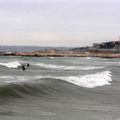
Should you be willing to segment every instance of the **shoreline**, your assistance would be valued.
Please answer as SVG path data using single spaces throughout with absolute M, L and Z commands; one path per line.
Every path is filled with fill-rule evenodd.
M 0 54 L 0 56 L 18 56 L 33 57 L 94 57 L 109 58 L 120 58 L 120 53 L 115 53 L 104 51 L 106 52 L 77 52 L 79 53 L 75 52 L 57 52 L 53 53 L 49 52 L 7 52 Z

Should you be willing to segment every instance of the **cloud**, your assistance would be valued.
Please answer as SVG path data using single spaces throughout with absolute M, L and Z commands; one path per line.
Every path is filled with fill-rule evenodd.
M 38 45 L 49 45 L 68 46 L 73 44 L 75 46 L 82 43 L 82 42 L 86 41 L 86 45 L 91 45 L 92 43 L 100 40 L 103 41 L 107 39 L 112 40 L 116 39 L 120 33 L 120 27 L 119 23 L 120 19 L 120 6 L 119 1 L 115 0 L 116 1 L 100 0 L 46 0 L 8 0 L 0 0 L 0 40 L 1 44 L 18 44 L 16 45 L 23 44 L 30 45 L 34 44 Z

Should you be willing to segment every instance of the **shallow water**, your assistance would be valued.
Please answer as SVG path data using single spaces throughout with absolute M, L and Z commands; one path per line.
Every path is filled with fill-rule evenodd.
M 2 57 L 1 55 L 0 60 L 0 119 L 3 120 L 47 120 L 120 120 L 120 74 L 120 59 L 113 59 L 91 58 L 75 58 L 63 57 L 59 58 L 37 57 Z M 22 71 L 21 65 L 25 65 L 29 63 L 31 67 L 26 67 L 26 71 Z

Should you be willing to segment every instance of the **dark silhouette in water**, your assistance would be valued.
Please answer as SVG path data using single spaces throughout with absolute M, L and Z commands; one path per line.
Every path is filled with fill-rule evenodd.
M 24 65 L 22 65 L 22 70 L 25 71 L 26 69 Z
M 30 64 L 29 63 L 26 64 L 29 68 Z
M 29 68 L 30 64 L 28 62 L 27 64 L 23 64 L 21 67 L 24 72 L 28 66 Z

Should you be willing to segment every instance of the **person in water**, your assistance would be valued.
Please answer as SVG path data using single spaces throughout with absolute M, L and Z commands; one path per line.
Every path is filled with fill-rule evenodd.
M 30 65 L 29 63 L 26 64 L 28 68 Z
M 22 65 L 22 70 L 25 71 L 26 70 L 25 65 Z
M 30 65 L 28 62 L 26 65 L 22 65 L 22 70 L 25 71 L 27 66 L 28 68 Z

